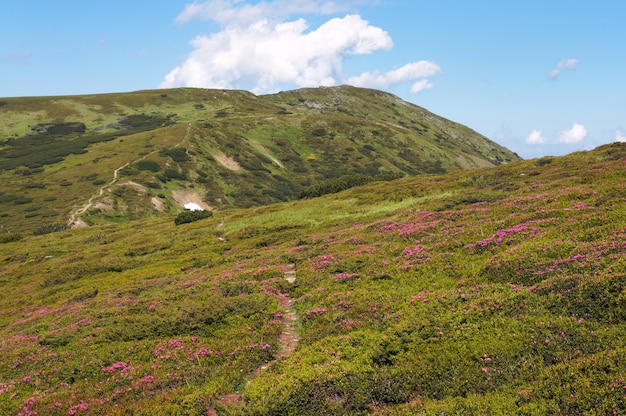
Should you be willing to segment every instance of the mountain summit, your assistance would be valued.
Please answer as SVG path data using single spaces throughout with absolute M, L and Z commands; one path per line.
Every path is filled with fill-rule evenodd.
M 205 209 L 257 206 L 299 198 L 321 185 L 335 182 L 358 183 L 363 180 L 425 174 L 438 174 L 467 168 L 497 165 L 519 160 L 519 156 L 474 131 L 385 92 L 346 86 L 302 89 L 260 96 L 244 91 L 183 88 L 80 96 L 7 98 L 0 100 L 0 171 L 3 185 L 0 195 L 0 212 L 7 227 L 31 230 L 53 223 L 79 226 L 177 212 L 190 204 Z

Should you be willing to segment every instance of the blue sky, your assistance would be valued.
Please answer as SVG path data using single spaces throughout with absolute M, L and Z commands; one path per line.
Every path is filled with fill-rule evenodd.
M 247 89 L 259 94 L 308 86 L 349 84 L 386 90 L 444 117 L 466 125 L 527 158 L 564 154 L 626 139 L 626 37 L 624 21 L 626 2 L 619 0 L 526 0 L 522 1 L 470 0 L 260 0 L 170 0 L 163 2 L 143 0 L 36 0 L 28 1 L 0 0 L 0 97 L 87 94 L 182 86 Z

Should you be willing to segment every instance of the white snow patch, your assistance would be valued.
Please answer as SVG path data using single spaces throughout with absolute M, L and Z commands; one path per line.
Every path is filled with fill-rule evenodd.
M 204 209 L 197 204 L 191 202 L 189 203 L 184 204 L 184 208 L 193 211 L 204 211 Z

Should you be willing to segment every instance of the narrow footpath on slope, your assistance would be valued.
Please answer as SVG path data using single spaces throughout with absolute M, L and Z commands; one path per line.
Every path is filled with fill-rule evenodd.
M 281 293 L 277 295 L 278 304 L 283 310 L 282 318 L 281 322 L 282 326 L 282 331 L 279 340 L 279 358 L 286 358 L 294 352 L 299 342 L 299 337 L 296 331 L 297 315 L 292 306 L 293 300 L 288 293 Z M 231 404 L 241 405 L 243 396 L 241 392 L 226 395 L 219 399 L 218 403 L 222 405 Z M 246 388 L 255 378 L 259 377 L 263 370 L 269 367 L 277 361 L 277 358 L 268 362 L 262 364 L 247 377 Z M 296 273 L 295 264 L 287 264 L 284 273 L 284 279 L 291 283 L 295 282 L 296 278 Z M 219 416 L 214 408 L 210 408 L 206 414 L 208 416 Z
M 143 160 L 152 154 L 157 152 L 159 150 L 155 150 L 133 161 L 127 163 L 114 170 L 112 180 L 98 190 L 97 194 L 92 196 L 82 207 L 75 209 L 71 212 L 68 222 L 68 226 L 72 228 L 84 227 L 89 226 L 79 216 L 83 214 L 94 205 L 94 200 L 102 196 L 106 190 L 110 189 L 117 181 L 119 172 L 128 166 L 132 163 L 135 163 Z M 189 135 L 192 123 L 190 122 L 187 127 L 186 133 L 182 140 L 174 147 L 177 147 L 188 140 Z
M 92 207 L 94 202 L 95 198 L 100 197 L 104 194 L 105 190 L 107 189 L 117 182 L 119 172 L 130 164 L 130 162 L 125 164 L 114 170 L 113 179 L 108 183 L 100 188 L 97 194 L 93 196 L 88 200 L 86 204 L 72 212 L 69 219 L 68 224 L 71 228 L 81 227 L 88 226 L 79 216 L 86 212 L 90 208 Z

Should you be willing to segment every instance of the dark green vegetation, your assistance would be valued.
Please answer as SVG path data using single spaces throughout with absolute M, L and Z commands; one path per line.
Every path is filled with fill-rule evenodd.
M 200 210 L 185 210 L 177 215 L 174 222 L 177 225 L 189 223 L 201 220 L 212 216 L 212 211 Z
M 332 193 L 336 193 L 356 186 L 360 186 L 377 181 L 389 181 L 403 177 L 403 174 L 395 173 L 388 173 L 384 174 L 379 174 L 374 176 L 370 175 L 356 174 L 343 176 L 338 178 L 326 180 L 320 183 L 303 188 L 299 195 L 299 198 L 312 198 Z
M 26 168 L 15 172 L 24 176 L 29 176 L 43 172 L 39 168 L 61 162 L 69 155 L 86 153 L 89 145 L 113 140 L 122 136 L 129 135 L 167 125 L 169 120 L 143 115 L 136 117 L 121 118 L 126 124 L 118 124 L 111 126 L 114 132 L 103 133 L 95 132 L 86 135 L 86 125 L 80 122 L 37 125 L 31 127 L 32 133 L 18 138 L 8 138 L 1 143 L 3 148 L 0 152 L 0 170 L 13 170 L 21 166 Z
M 321 415 L 508 414 L 531 415 L 626 414 L 626 170 L 626 144 L 614 144 L 566 156 L 516 162 L 502 166 L 377 182 L 326 196 L 259 207 L 215 211 L 213 217 L 175 226 L 172 215 L 22 237 L 0 245 L 0 413 L 143 415 Z M 283 354 L 282 315 L 295 311 L 299 341 L 294 353 Z M 297 279 L 291 284 L 282 278 L 295 267 Z
M 46 225 L 64 223 L 95 225 L 178 213 L 191 195 L 214 209 L 257 206 L 296 199 L 303 190 L 312 190 L 320 184 L 345 182 L 359 175 L 371 177 L 441 173 L 472 167 L 496 165 L 520 159 L 516 155 L 471 130 L 383 92 L 344 86 L 333 88 L 305 89 L 264 96 L 238 91 L 191 89 L 144 91 L 132 93 L 59 97 L 5 98 L 0 109 L 0 207 L 3 231 L 26 234 Z

